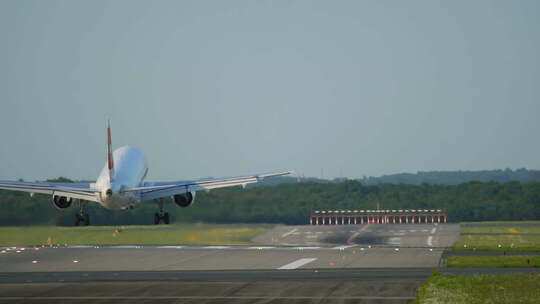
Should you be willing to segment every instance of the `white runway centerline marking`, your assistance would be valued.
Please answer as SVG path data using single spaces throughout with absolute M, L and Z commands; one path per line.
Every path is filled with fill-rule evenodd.
M 207 246 L 202 248 L 209 249 L 227 249 L 231 247 L 229 246 Z
M 347 248 L 355 247 L 357 245 L 345 245 L 341 246 L 337 246 L 332 248 L 332 249 L 343 250 Z
M 286 237 L 291 234 L 295 233 L 297 230 L 297 228 L 296 228 L 292 230 L 283 234 L 282 236 L 283 238 Z
M 401 238 L 399 237 L 392 237 L 388 239 L 388 243 L 394 245 L 401 245 Z
M 432 242 L 433 236 L 430 236 L 427 238 L 427 242 L 428 246 L 433 246 Z
M 295 269 L 312 262 L 318 259 L 316 258 L 303 258 L 282 266 L 276 269 L 282 270 L 289 269 Z
M 431 230 L 431 234 L 435 234 L 437 228 L 436 227 Z

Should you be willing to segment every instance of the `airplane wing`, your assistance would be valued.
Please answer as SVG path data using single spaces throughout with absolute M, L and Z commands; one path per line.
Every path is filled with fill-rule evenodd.
M 0 189 L 7 190 L 54 195 L 69 197 L 76 199 L 80 199 L 98 202 L 98 196 L 95 194 L 100 191 L 91 188 L 89 183 L 61 183 L 39 182 L 25 182 L 6 180 L 0 180 Z
M 255 183 L 264 178 L 280 176 L 291 174 L 291 171 L 283 171 L 285 172 L 269 173 L 256 175 L 211 179 L 205 179 L 189 181 L 165 182 L 147 182 L 141 187 L 132 188 L 124 190 L 130 192 L 138 192 L 142 201 L 155 199 L 163 197 L 167 197 L 192 191 L 209 190 L 219 188 L 235 186 L 245 186 L 248 184 Z

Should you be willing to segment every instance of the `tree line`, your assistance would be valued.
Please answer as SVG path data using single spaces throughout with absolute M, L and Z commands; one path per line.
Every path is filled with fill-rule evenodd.
M 313 182 L 286 183 L 256 187 L 215 189 L 209 192 L 198 192 L 194 204 L 187 208 L 180 208 L 170 201 L 165 208 L 170 214 L 173 222 L 250 223 L 305 224 L 311 211 L 316 210 L 337 210 L 374 209 L 378 202 L 382 209 L 444 209 L 448 214 L 449 221 L 526 220 L 540 220 L 540 182 L 521 183 L 514 181 L 504 183 L 490 182 L 471 182 L 454 185 L 440 185 L 424 184 L 418 185 L 396 184 L 384 184 L 366 185 L 358 181 L 348 180 L 347 181 L 327 183 Z M 0 191 L 0 225 L 73 225 L 74 215 L 79 210 L 76 204 L 66 210 L 58 210 L 53 207 L 49 196 L 36 194 L 33 198 L 26 193 L 7 191 Z M 151 202 L 143 202 L 131 210 L 115 211 L 105 209 L 91 202 L 88 209 L 94 225 L 152 224 L 157 205 Z
M 489 182 L 495 182 L 504 183 L 512 181 L 518 181 L 523 183 L 533 181 L 540 181 L 540 170 L 530 170 L 523 168 L 512 170 L 507 168 L 503 170 L 489 170 L 467 171 L 422 171 L 415 173 L 404 173 L 385 175 L 378 177 L 364 177 L 358 180 L 366 185 L 383 183 L 404 184 L 448 184 L 455 185 L 472 181 Z

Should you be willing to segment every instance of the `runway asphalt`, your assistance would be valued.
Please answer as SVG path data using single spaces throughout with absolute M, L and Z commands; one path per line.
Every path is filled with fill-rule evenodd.
M 27 249 L 19 253 L 10 252 L 2 255 L 0 259 L 0 267 L 3 273 L 10 272 L 90 271 L 150 271 L 173 270 L 217 270 L 282 269 L 320 269 L 327 268 L 331 269 L 373 267 L 437 267 L 443 250 L 427 248 L 385 248 L 348 246 L 327 248 L 317 247 L 257 247 L 253 248 L 243 247 L 214 247 L 210 248 L 198 247 L 166 248 L 154 247 L 129 248 L 112 246 L 96 248 L 59 248 Z
M 208 281 L 217 282 L 240 281 L 253 281 L 276 280 L 280 281 L 329 280 L 389 280 L 412 279 L 424 279 L 430 276 L 434 268 L 361 268 L 339 269 L 312 269 L 278 270 L 271 269 L 263 270 L 225 270 L 169 271 L 78 271 L 56 272 L 17 272 L 0 274 L 0 283 L 23 283 L 102 282 L 132 282 L 155 281 L 178 281 L 203 282 Z M 529 273 L 540 273 L 540 268 L 474 268 L 470 267 L 464 268 L 451 267 L 451 268 L 440 269 L 441 273 L 459 275 L 492 274 Z
M 387 224 L 383 225 L 371 224 L 369 225 L 326 225 L 314 226 L 310 225 L 306 226 L 279 226 L 262 235 L 255 238 L 254 241 L 265 244 L 272 244 L 296 246 L 302 245 L 317 246 L 346 245 L 371 245 L 395 247 L 449 247 L 456 241 L 459 236 L 459 224 Z
M 458 233 L 458 227 L 454 225 L 377 225 L 352 226 L 279 226 L 254 240 L 261 245 L 249 246 L 147 246 L 127 245 L 105 246 L 74 246 L 54 248 L 16 248 L 6 251 L 0 255 L 0 269 L 4 272 L 94 271 L 151 271 L 174 270 L 301 269 L 322 269 L 396 267 L 438 267 L 445 246 L 451 245 Z
M 415 288 L 421 283 L 421 279 L 388 280 L 388 279 L 366 281 L 336 279 L 332 280 L 310 280 L 306 281 L 274 280 L 243 281 L 163 282 L 121 282 L 57 283 L 0 284 L 0 303 L 134 303 L 312 303 L 409 303 L 415 299 Z
M 278 226 L 255 238 L 253 246 L 185 246 L 174 244 L 162 246 L 118 245 L 75 245 L 64 247 L 0 248 L 0 303 L 220 303 L 411 303 L 415 298 L 417 287 L 437 269 L 447 274 L 477 274 L 540 273 L 538 268 L 445 268 L 440 264 L 448 254 L 447 250 L 459 236 L 459 225 L 444 224 L 371 225 L 306 226 Z M 455 255 L 485 255 L 485 252 L 451 252 Z
M 459 234 L 459 225 L 444 225 L 411 224 L 403 225 L 278 226 L 253 240 L 259 245 L 247 246 L 143 246 L 133 245 L 111 246 L 76 246 L 51 248 L 6 248 L 0 256 L 0 302 L 42 303 L 47 301 L 54 302 L 82 303 L 98 301 L 102 303 L 191 303 L 195 302 L 264 303 L 318 303 L 322 300 L 331 303 L 410 303 L 414 298 L 416 289 L 440 262 L 444 249 L 452 244 Z M 73 295 L 68 289 L 81 291 Z
M 176 271 L 118 272 L 15 273 L 3 274 L 0 286 L 0 303 L 174 303 L 407 303 L 411 303 L 415 298 L 417 288 L 431 273 L 432 269 L 428 268 L 381 268 L 377 269 L 363 268 L 362 269 L 288 270 L 272 270 Z M 444 272 L 453 274 L 502 273 L 540 273 L 540 269 L 530 268 L 500 268 L 496 269 L 452 268 Z M 61 282 L 52 283 L 55 278 Z

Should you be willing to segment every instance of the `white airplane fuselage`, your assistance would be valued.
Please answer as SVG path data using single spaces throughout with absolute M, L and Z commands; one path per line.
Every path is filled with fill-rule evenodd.
M 125 209 L 141 200 L 132 192 L 124 192 L 121 190 L 138 187 L 142 185 L 148 171 L 147 161 L 143 153 L 137 148 L 129 146 L 124 146 L 113 151 L 114 170 L 109 178 L 109 173 L 108 164 L 106 163 L 95 183 L 93 187 L 99 191 L 99 203 L 104 207 L 110 209 Z

